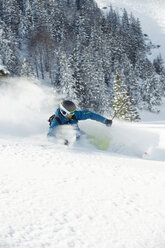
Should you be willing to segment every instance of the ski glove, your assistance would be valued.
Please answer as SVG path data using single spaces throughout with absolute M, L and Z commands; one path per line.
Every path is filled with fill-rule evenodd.
M 109 127 L 112 125 L 112 120 L 107 119 L 105 122 L 105 125 Z

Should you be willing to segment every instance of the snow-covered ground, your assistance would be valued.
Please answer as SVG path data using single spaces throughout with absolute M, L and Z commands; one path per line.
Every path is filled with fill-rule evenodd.
M 165 1 L 163 0 L 110 0 L 95 0 L 100 8 L 107 7 L 111 5 L 119 11 L 119 12 L 124 8 L 130 13 L 132 12 L 136 18 L 139 18 L 142 26 L 143 32 L 147 33 L 152 42 L 156 45 L 160 45 L 161 47 L 160 48 L 153 51 L 152 58 L 155 58 L 160 52 L 165 61 Z M 106 12 L 109 9 L 107 8 Z
M 150 121 L 133 124 L 121 122 L 115 120 L 111 128 L 106 127 L 93 121 L 80 122 L 81 129 L 92 135 L 110 140 L 110 147 L 107 151 L 100 150 L 84 139 L 82 143 L 74 146 L 66 147 L 48 140 L 46 136 L 48 128 L 47 118 L 54 112 L 59 100 L 55 97 L 50 88 L 22 79 L 12 79 L 7 84 L 3 83 L 0 88 L 0 248 L 114 248 L 165 248 L 165 120 L 163 111 L 158 115 L 150 116 Z M 146 119 L 147 112 L 144 115 Z

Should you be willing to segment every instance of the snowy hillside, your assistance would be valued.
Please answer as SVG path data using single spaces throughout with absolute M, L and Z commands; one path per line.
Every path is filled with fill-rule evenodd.
M 0 205 L 0 248 L 68 248 L 72 247 L 79 248 L 133 248 L 165 248 L 165 242 L 165 121 L 151 122 L 145 122 L 134 124 L 115 121 L 110 129 L 93 121 L 80 122 L 80 127 L 86 132 L 99 138 L 105 138 L 110 140 L 110 148 L 105 151 L 99 150 L 86 139 L 80 144 L 66 147 L 47 140 L 46 134 L 48 129 L 47 119 L 54 111 L 58 103 L 58 99 L 54 97 L 50 88 L 34 82 L 21 79 L 13 79 L 1 85 L 0 94 Z
M 165 1 L 163 0 L 144 0 L 146 1 L 140 0 L 96 0 L 97 3 L 100 8 L 106 7 L 110 6 L 111 3 L 113 7 L 118 9 L 119 11 L 124 8 L 129 12 L 131 13 L 132 12 L 136 18 L 139 18 L 144 32 L 148 34 L 153 43 L 161 46 L 160 49 L 154 51 L 153 54 L 154 58 L 157 54 L 161 53 L 163 58 L 165 59 L 165 16 L 164 12 L 165 8 Z

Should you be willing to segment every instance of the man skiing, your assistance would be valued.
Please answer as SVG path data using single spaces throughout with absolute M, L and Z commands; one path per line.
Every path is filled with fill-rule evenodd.
M 80 111 L 76 110 L 76 106 L 73 102 L 68 100 L 64 100 L 60 105 L 60 107 L 56 110 L 55 114 L 50 117 L 49 120 L 50 125 L 49 130 L 47 135 L 50 136 L 55 136 L 56 127 L 57 127 L 60 125 L 74 125 L 75 129 L 77 133 L 76 137 L 77 141 L 80 137 L 80 129 L 78 126 L 78 121 L 81 120 L 91 119 L 102 123 L 106 125 L 107 126 L 111 126 L 112 124 L 112 120 L 107 119 L 100 115 L 89 111 L 87 110 Z

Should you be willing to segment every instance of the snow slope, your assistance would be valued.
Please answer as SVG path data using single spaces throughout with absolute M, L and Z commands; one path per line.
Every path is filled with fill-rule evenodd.
M 154 44 L 162 46 L 160 48 L 153 51 L 152 59 L 153 58 L 155 58 L 160 52 L 165 60 L 165 6 L 165 1 L 163 0 L 144 0 L 146 1 L 140 0 L 95 0 L 100 8 L 106 7 L 110 6 L 110 4 L 119 11 L 124 8 L 130 13 L 132 12 L 136 18 L 139 18 L 142 25 L 143 31 L 149 35 L 149 37 Z
M 51 89 L 35 82 L 31 82 L 24 79 L 12 79 L 0 86 L 0 223 L 0 248 L 68 248 L 72 247 L 81 248 L 133 248 L 165 248 L 165 242 L 165 121 L 131 124 L 115 121 L 112 127 L 108 128 L 93 121 L 80 122 L 80 127 L 85 131 L 98 137 L 111 139 L 109 150 L 105 151 L 99 150 L 84 139 L 82 144 L 66 147 L 47 140 L 46 135 L 48 127 L 47 120 L 57 106 L 58 98 L 53 95 Z M 149 154 L 144 154 L 145 150 Z

